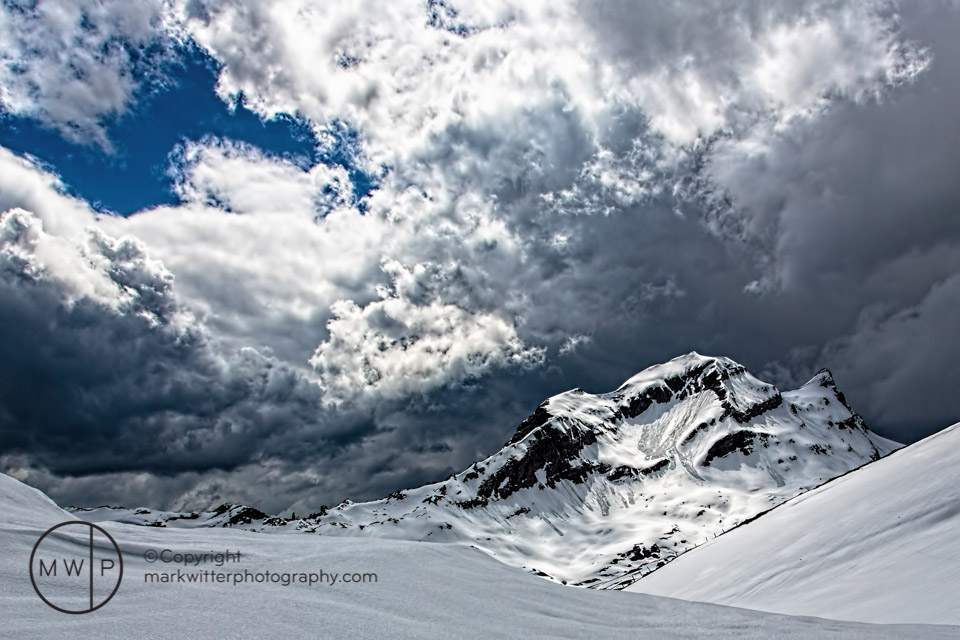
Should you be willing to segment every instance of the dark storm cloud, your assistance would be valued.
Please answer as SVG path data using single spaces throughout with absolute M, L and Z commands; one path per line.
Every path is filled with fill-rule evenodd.
M 7 453 L 29 452 L 35 461 L 55 473 L 80 474 L 108 471 L 141 470 L 166 474 L 191 470 L 228 469 L 281 451 L 293 459 L 301 452 L 293 443 L 308 434 L 318 447 L 322 442 L 332 447 L 356 424 L 335 425 L 322 407 L 320 390 L 299 371 L 248 348 L 236 353 L 220 353 L 211 345 L 203 329 L 184 317 L 174 295 L 172 276 L 147 256 L 143 247 L 132 238 L 116 240 L 94 232 L 84 255 L 66 267 L 92 287 L 107 285 L 102 297 L 77 291 L 82 288 L 58 276 L 57 270 L 36 261 L 49 239 L 36 218 L 19 209 L 3 214 L 0 326 L 0 356 L 7 365 L 0 370 L 0 448 Z M 65 261 L 73 247 L 65 243 L 57 247 Z M 75 268 L 85 260 L 95 266 L 86 272 Z M 293 429 L 299 433 L 289 442 Z
M 774 143 L 768 153 L 749 160 L 722 155 L 714 160 L 714 174 L 728 189 L 749 224 L 761 219 L 777 229 L 767 250 L 770 305 L 794 310 L 778 330 L 793 337 L 794 362 L 805 361 L 801 377 L 819 366 L 833 366 L 852 401 L 874 426 L 892 437 L 909 443 L 960 419 L 960 404 L 955 393 L 944 390 L 944 381 L 960 377 L 960 344 L 956 339 L 958 293 L 954 283 L 960 268 L 960 128 L 956 123 L 956 107 L 960 102 L 960 44 L 955 36 L 960 25 L 957 11 L 943 11 L 942 5 L 905 6 L 901 25 L 906 35 L 929 46 L 932 59 L 929 68 L 910 85 L 880 100 L 840 106 L 812 125 L 795 129 Z M 790 360 L 767 350 L 769 360 Z

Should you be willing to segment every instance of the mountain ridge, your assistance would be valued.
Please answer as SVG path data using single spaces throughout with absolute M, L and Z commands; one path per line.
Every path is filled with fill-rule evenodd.
M 609 393 L 591 394 L 577 388 L 551 397 L 539 405 L 498 451 L 441 481 L 398 491 L 378 500 L 357 503 L 347 500 L 335 507 L 295 521 L 270 517 L 250 507 L 227 504 L 210 514 L 178 514 L 108 510 L 76 511 L 79 517 L 115 519 L 157 526 L 237 526 L 265 531 L 294 530 L 333 536 L 354 535 L 463 544 L 478 548 L 501 561 L 561 583 L 598 588 L 622 588 L 697 545 L 778 504 L 895 449 L 898 445 L 872 433 L 847 403 L 828 370 L 822 370 L 798 390 L 786 392 L 756 378 L 734 360 L 690 353 L 641 371 Z

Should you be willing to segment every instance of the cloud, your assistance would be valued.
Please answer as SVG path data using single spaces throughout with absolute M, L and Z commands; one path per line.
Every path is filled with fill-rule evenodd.
M 954 181 L 960 166 L 960 139 L 953 116 L 960 91 L 955 60 L 960 59 L 960 46 L 952 35 L 960 25 L 960 13 L 943 5 L 910 5 L 897 22 L 905 36 L 925 45 L 929 62 L 925 71 L 907 86 L 880 99 L 839 104 L 815 121 L 773 134 L 761 146 L 751 149 L 718 145 L 706 166 L 714 187 L 724 188 L 730 204 L 724 214 L 741 222 L 732 226 L 755 251 L 753 258 L 766 271 L 753 287 L 765 298 L 791 305 L 810 320 L 795 336 L 794 357 L 783 357 L 807 374 L 817 363 L 833 367 L 852 402 L 892 436 L 908 441 L 956 419 L 956 408 L 949 399 L 953 394 L 938 395 L 955 341 L 948 327 L 937 322 L 929 310 L 937 303 L 944 319 L 956 316 L 947 301 L 956 291 L 953 281 L 960 269 L 960 195 Z M 896 379 L 908 395 L 893 394 L 894 384 L 883 381 Z M 915 358 L 926 359 L 930 373 L 923 375 Z M 919 409 L 913 397 L 926 397 L 928 409 Z M 932 344 L 942 344 L 942 352 L 933 354 Z M 912 338 L 905 330 L 909 326 L 919 333 Z
M 393 288 L 380 288 L 380 299 L 361 308 L 351 301 L 339 301 L 332 306 L 334 317 L 328 323 L 330 339 L 320 344 L 310 362 L 318 373 L 328 401 L 337 402 L 369 394 L 392 398 L 400 398 L 434 389 L 450 381 L 461 382 L 488 373 L 491 368 L 507 366 L 528 368 L 539 365 L 543 359 L 543 349 L 524 347 L 511 323 L 495 315 L 468 311 L 457 306 L 429 300 L 411 300 L 430 287 L 429 280 L 450 278 L 441 266 L 430 264 L 419 264 L 409 270 L 394 261 L 382 266 L 392 278 Z
M 84 0 L 41 0 L 37 2 L 6 2 L 0 12 L 0 106 L 9 113 L 35 118 L 73 142 L 97 144 L 106 151 L 113 148 L 104 128 L 106 122 L 127 112 L 148 76 L 158 73 L 157 64 L 168 56 L 170 25 L 163 0 L 139 2 Z
M 832 96 L 858 97 L 918 72 L 923 66 L 922 51 L 899 38 L 892 6 L 882 2 L 738 3 L 658 3 L 640 10 L 631 2 L 489 2 L 455 5 L 397 1 L 386 8 L 363 2 L 330 2 L 320 6 L 294 0 L 268 7 L 238 0 L 225 3 L 190 2 L 181 11 L 185 30 L 225 65 L 219 92 L 227 99 L 242 92 L 250 105 L 265 114 L 298 111 L 319 122 L 342 117 L 365 130 L 378 156 L 387 148 L 400 150 L 429 148 L 431 139 L 456 126 L 473 127 L 517 109 L 561 98 L 590 131 L 596 131 L 619 105 L 637 105 L 648 115 L 656 131 L 681 144 L 760 114 L 784 119 L 819 107 Z
M 372 241 L 388 247 L 391 234 L 410 242 L 413 236 L 395 233 L 389 220 L 340 208 L 318 218 L 311 193 L 324 191 L 327 182 L 289 164 L 218 144 L 194 151 L 183 172 L 183 192 L 205 201 L 204 190 L 214 190 L 233 211 L 192 201 L 125 219 L 95 215 L 84 203 L 59 193 L 56 177 L 7 152 L 0 187 L 9 204 L 33 204 L 40 215 L 15 207 L 3 213 L 1 334 L 18 338 L 2 341 L 2 356 L 19 364 L 0 379 L 0 435 L 5 467 L 65 498 L 87 491 L 105 501 L 117 501 L 109 489 L 137 480 L 128 493 L 182 506 L 191 500 L 229 499 L 228 490 L 280 508 L 284 493 L 274 486 L 261 492 L 233 486 L 242 479 L 292 477 L 313 465 L 341 467 L 342 475 L 315 491 L 353 485 L 355 496 L 399 477 L 397 470 L 370 475 L 370 450 L 389 438 L 392 446 L 431 439 L 416 421 L 405 421 L 400 434 L 389 416 L 404 406 L 405 394 L 457 389 L 494 369 L 530 367 L 540 352 L 522 346 L 511 323 L 498 315 L 436 302 L 432 276 L 448 277 L 444 269 L 407 271 L 398 263 L 387 264 L 384 297 L 356 269 L 381 255 L 360 243 L 367 227 Z M 360 397 L 363 407 L 340 409 L 329 405 L 346 396 L 344 380 L 330 372 L 338 357 L 353 365 L 349 330 L 378 330 L 372 319 L 398 306 L 406 340 L 419 342 L 417 349 L 388 349 L 376 363 L 392 375 Z M 305 332 L 292 338 L 303 347 L 290 362 L 276 358 L 273 338 L 294 324 L 305 307 L 299 327 L 334 319 L 330 338 Z M 355 299 L 369 286 L 375 299 L 355 319 L 337 315 L 337 294 L 346 289 Z M 465 268 L 458 275 L 464 300 L 493 307 L 488 292 L 473 290 Z M 487 252 L 499 232 L 474 219 L 475 242 Z M 324 376 L 314 378 L 307 359 L 320 343 Z M 434 442 L 422 446 L 443 470 L 451 465 Z M 183 282 L 192 283 L 193 300 L 205 302 L 198 311 L 179 293 Z M 245 188 L 258 181 L 286 197 L 278 199 Z M 153 255 L 173 254 L 179 273 L 176 280 L 167 265 Z M 459 424 L 441 437 L 463 442 Z M 435 468 L 421 460 L 402 475 Z M 230 165 L 222 171 L 203 172 L 220 161 Z M 350 244 L 357 248 L 358 262 L 348 263 Z M 184 244 L 192 228 L 197 252 Z M 272 347 L 251 347 L 255 340 L 270 341 Z M 284 203 L 261 211 L 258 203 Z M 341 175 L 317 168 L 316 176 Z M 240 243 L 249 243 L 249 251 L 236 253 Z M 310 277 L 293 278 L 299 268 Z
M 172 163 L 169 172 L 174 178 L 173 191 L 184 204 L 215 206 L 236 214 L 277 213 L 301 216 L 305 219 L 319 218 L 349 207 L 352 185 L 346 169 L 319 164 L 306 170 L 286 160 L 266 157 L 259 149 L 246 144 L 210 138 L 197 142 L 187 141 L 171 153 Z
M 866 390 L 860 394 L 879 420 L 889 424 L 896 423 L 903 425 L 903 429 L 936 430 L 955 420 L 960 413 L 960 402 L 955 391 L 956 372 L 960 366 L 960 346 L 955 339 L 956 320 L 960 315 L 960 272 L 934 285 L 927 294 L 916 306 L 891 313 L 889 309 L 874 308 L 865 310 L 853 334 L 828 344 L 822 358 L 835 367 L 836 372 L 856 388 Z
M 22 209 L 13 209 L 0 216 L 0 286 L 5 303 L 0 318 L 3 334 L 18 338 L 2 342 L 3 359 L 20 364 L 0 375 L 2 449 L 9 452 L 29 451 L 34 461 L 59 474 L 131 469 L 167 472 L 231 467 L 269 451 L 268 441 L 282 438 L 289 428 L 320 428 L 321 390 L 295 370 L 248 347 L 237 352 L 219 349 L 175 296 L 172 274 L 150 257 L 140 241 L 132 237 L 112 238 L 94 227 L 78 245 L 46 233 L 39 219 Z

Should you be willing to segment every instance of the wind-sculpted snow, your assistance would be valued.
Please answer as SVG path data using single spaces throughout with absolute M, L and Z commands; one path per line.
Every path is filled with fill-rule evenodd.
M 78 639 L 181 638 L 498 638 L 528 640 L 532 638 L 600 638 L 713 639 L 938 640 L 957 637 L 958 628 L 927 625 L 876 625 L 791 617 L 624 592 L 600 592 L 560 587 L 503 565 L 466 546 L 425 544 L 407 541 L 296 535 L 258 535 L 232 528 L 153 528 L 117 522 L 101 523 L 118 544 L 124 558 L 124 578 L 114 598 L 101 609 L 87 615 L 65 615 L 50 608 L 33 593 L 28 570 L 32 546 L 48 526 L 72 519 L 41 493 L 0 474 L 0 549 L 0 617 L 3 637 L 25 640 L 65 637 Z M 157 583 L 150 574 L 177 570 L 188 575 L 198 571 L 284 575 L 323 572 L 324 578 L 312 586 L 296 580 L 289 583 L 177 582 Z M 148 552 L 162 550 L 167 558 L 225 551 L 235 554 L 235 563 L 169 566 Z M 50 543 L 66 555 L 88 554 L 86 538 L 63 536 Z M 345 583 L 340 577 L 361 572 L 372 579 Z
M 960 425 L 956 425 L 883 459 L 792 500 L 756 520 L 709 543 L 643 579 L 630 588 L 640 592 L 747 607 L 784 613 L 876 622 L 923 622 L 960 624 L 960 488 L 955 477 L 960 464 Z
M 594 395 L 577 388 L 549 399 L 522 423 L 501 450 L 441 482 L 393 493 L 384 499 L 359 504 L 348 501 L 328 511 L 293 521 L 279 518 L 241 518 L 244 507 L 224 505 L 218 512 L 202 514 L 163 514 L 104 509 L 77 514 L 91 520 L 105 519 L 173 527 L 238 526 L 266 531 L 293 530 L 336 536 L 360 536 L 454 543 L 477 548 L 503 562 L 564 584 L 610 589 L 624 587 L 681 554 L 748 519 L 826 481 L 892 451 L 897 445 L 870 432 L 848 405 L 826 370 L 799 390 L 785 393 L 754 377 L 733 360 L 690 354 L 640 372 L 611 393 Z

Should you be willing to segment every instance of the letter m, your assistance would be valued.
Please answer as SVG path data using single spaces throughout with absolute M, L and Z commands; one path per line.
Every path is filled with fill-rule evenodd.
M 53 560 L 51 567 L 48 569 L 45 565 L 42 559 L 40 559 L 40 576 L 51 575 L 56 576 L 56 560 Z

